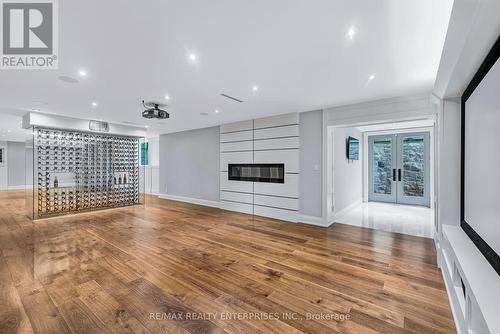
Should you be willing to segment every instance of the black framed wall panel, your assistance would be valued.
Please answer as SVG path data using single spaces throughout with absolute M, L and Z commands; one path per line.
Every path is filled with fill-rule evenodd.
M 500 158 L 498 151 L 500 139 L 500 36 L 464 92 L 461 99 L 461 201 L 460 209 L 461 227 L 500 276 L 500 176 L 497 177 L 497 169 Z

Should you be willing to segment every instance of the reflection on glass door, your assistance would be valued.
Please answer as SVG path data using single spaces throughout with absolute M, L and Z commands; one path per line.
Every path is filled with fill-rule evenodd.
M 420 133 L 416 134 L 402 134 L 398 135 L 398 166 L 401 170 L 401 179 L 398 183 L 397 194 L 397 203 L 421 205 L 429 206 L 429 192 L 428 187 L 430 174 L 429 171 L 429 137 L 428 133 Z
M 401 134 L 374 136 L 369 136 L 369 201 L 377 201 L 430 206 L 429 187 L 430 168 L 429 159 L 429 133 L 412 133 L 410 134 Z
M 396 143 L 394 136 L 390 135 L 391 136 L 376 136 L 370 137 L 369 143 L 370 147 L 369 153 L 370 159 L 370 194 L 369 199 L 373 201 L 394 202 L 396 201 L 396 191 L 394 179 L 396 150 L 395 152 Z

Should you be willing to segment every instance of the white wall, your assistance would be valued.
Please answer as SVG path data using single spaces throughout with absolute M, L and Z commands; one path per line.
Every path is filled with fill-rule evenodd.
M 7 142 L 7 155 L 8 177 L 8 184 L 9 188 L 24 188 L 26 181 L 26 144 L 23 142 Z
M 185 198 L 189 198 L 201 200 L 210 203 L 219 201 L 219 127 L 211 127 L 207 128 L 187 131 L 176 133 L 161 135 L 159 142 L 160 162 L 159 189 L 161 194 Z
M 8 156 L 7 147 L 7 142 L 3 141 L 0 141 L 0 146 L 3 150 L 3 163 L 0 163 L 0 189 L 4 189 L 8 187 L 8 171 L 7 154 Z
M 33 159 L 34 159 L 33 152 L 33 148 L 32 143 L 25 145 L 25 167 L 26 165 L 25 172 L 25 184 L 27 188 L 32 188 L 33 186 L 33 166 L 34 168 Z
M 148 138 L 148 145 L 149 153 L 148 157 L 150 166 L 159 166 L 159 153 L 160 155 L 159 146 L 159 137 L 154 137 L 152 138 Z
M 363 144 L 363 134 L 355 128 L 334 128 L 333 159 L 333 170 L 334 180 L 333 184 L 334 188 L 333 192 L 334 198 L 334 212 L 337 213 L 351 206 L 362 202 L 363 192 Z M 359 140 L 360 144 L 359 160 L 348 160 L 346 156 L 346 141 L 349 136 L 353 137 Z
M 299 182 L 301 175 L 299 160 L 300 134 L 299 117 L 297 113 L 293 113 L 222 125 L 220 129 L 220 150 L 221 154 L 220 173 L 220 191 L 221 207 L 227 210 L 236 211 L 294 222 L 298 222 L 299 204 Z M 228 164 L 236 163 L 285 163 L 285 180 L 284 184 L 228 180 Z
M 147 194 L 151 194 L 155 195 L 160 194 L 159 181 L 159 137 L 155 137 L 153 138 L 148 138 L 148 158 L 149 166 L 144 167 L 145 173 L 145 191 Z
M 430 99 L 430 94 L 423 95 L 384 99 L 356 104 L 336 107 L 325 109 L 325 122 L 324 126 L 347 126 L 380 123 L 385 123 L 393 121 L 412 120 L 416 120 L 423 119 L 427 116 L 436 114 L 431 108 Z
M 442 108 L 438 119 L 439 147 L 439 151 L 438 174 L 437 178 L 438 182 L 438 191 L 441 195 L 439 196 L 437 210 L 437 217 L 440 224 L 459 226 L 460 222 L 460 184 L 461 138 L 460 127 L 461 123 L 460 98 L 446 99 L 441 101 Z M 442 231 L 439 224 L 438 232 Z
M 386 99 L 369 102 L 331 108 L 324 110 L 323 131 L 324 154 L 323 159 L 324 178 L 327 182 L 323 182 L 323 197 L 322 202 L 326 204 L 323 213 L 323 219 L 325 224 L 333 223 L 334 219 L 334 204 L 332 198 L 334 198 L 334 180 L 333 169 L 328 167 L 333 165 L 333 143 L 336 142 L 332 137 L 337 129 L 343 127 L 350 127 L 371 124 L 414 120 L 435 119 L 437 112 L 431 103 L 431 99 L 430 95 L 415 96 Z
M 438 232 L 436 236 L 436 244 L 438 251 L 438 262 L 441 267 L 458 333 L 500 333 L 500 320 L 498 316 L 498 301 L 500 297 L 500 280 L 497 274 L 460 227 L 460 168 L 461 160 L 460 147 L 461 131 L 460 98 L 462 94 L 500 34 L 500 2 L 488 0 L 455 0 L 434 90 L 434 103 L 438 112 L 438 189 L 437 210 Z M 462 281 L 465 286 L 465 298 L 461 287 Z
M 321 220 L 322 212 L 322 150 L 323 146 L 322 141 L 322 120 L 323 114 L 320 109 L 319 111 L 304 112 L 299 114 L 300 132 L 300 169 L 301 173 L 300 182 L 300 213 L 303 217 L 303 220 Z
M 23 142 L 1 141 L 0 144 L 0 148 L 4 148 L 4 163 L 0 165 L 0 189 L 24 189 L 26 185 L 26 173 L 27 171 L 32 174 L 32 163 L 26 166 L 26 144 Z M 32 149 L 30 149 L 31 155 L 32 153 Z

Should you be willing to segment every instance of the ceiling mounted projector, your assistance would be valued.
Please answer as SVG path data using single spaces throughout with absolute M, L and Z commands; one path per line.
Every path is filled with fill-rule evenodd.
M 152 118 L 161 119 L 168 119 L 170 116 L 168 112 L 158 108 L 162 107 L 166 107 L 166 105 L 154 102 L 149 102 L 145 103 L 143 100 L 142 102 L 145 109 L 147 109 L 142 112 L 142 117 L 149 119 L 154 119 Z

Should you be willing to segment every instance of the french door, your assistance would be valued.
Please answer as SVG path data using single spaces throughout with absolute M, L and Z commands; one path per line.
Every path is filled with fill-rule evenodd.
M 430 171 L 429 132 L 423 132 L 421 133 L 410 133 L 370 136 L 368 137 L 369 147 L 369 162 L 368 166 L 369 172 L 369 200 L 374 201 L 426 206 L 430 206 L 430 192 L 429 185 Z

